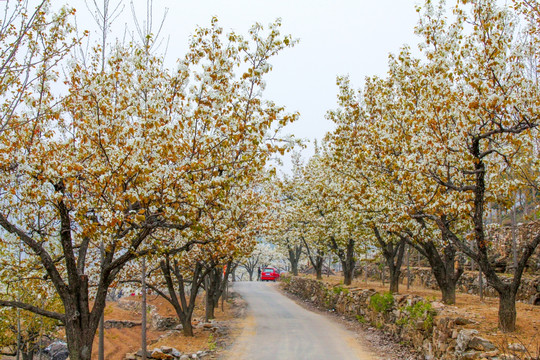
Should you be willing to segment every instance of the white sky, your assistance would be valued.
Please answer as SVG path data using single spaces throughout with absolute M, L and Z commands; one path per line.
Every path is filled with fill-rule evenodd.
M 161 35 L 169 38 L 167 57 L 171 63 L 186 52 L 189 36 L 197 26 L 209 26 L 211 17 L 215 15 L 224 29 L 244 34 L 255 21 L 266 25 L 278 17 L 282 18 L 282 32 L 291 34 L 301 42 L 293 48 L 285 50 L 271 61 L 274 71 L 268 76 L 265 97 L 287 107 L 289 111 L 300 111 L 301 119 L 289 127 L 287 132 L 308 140 L 321 139 L 333 126 L 325 117 L 325 113 L 336 106 L 337 87 L 335 83 L 336 75 L 349 74 L 355 87 L 361 87 L 366 76 L 384 75 L 387 69 L 387 58 L 389 53 L 396 53 L 404 43 L 415 47 L 417 39 L 414 35 L 414 27 L 418 19 L 415 9 L 416 0 L 201 0 L 195 1 L 173 0 L 153 0 L 154 23 L 159 24 L 165 8 L 169 9 Z M 83 0 L 54 0 L 55 6 L 64 2 L 76 8 L 79 28 L 95 29 L 95 25 Z M 129 0 L 123 0 L 124 10 L 116 21 L 113 37 L 121 37 L 126 24 L 130 30 L 134 30 Z M 139 19 L 146 19 L 146 0 L 132 0 Z M 304 156 L 309 156 L 313 152 L 309 149 L 304 151 Z M 120 0 L 111 0 L 111 4 L 116 4 Z

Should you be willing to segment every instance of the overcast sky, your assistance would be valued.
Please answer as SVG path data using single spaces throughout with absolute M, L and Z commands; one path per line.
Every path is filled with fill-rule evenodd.
M 153 0 L 154 23 L 158 25 L 167 7 L 168 11 L 161 36 L 169 39 L 167 57 L 171 63 L 186 52 L 189 36 L 197 26 L 208 26 L 212 16 L 217 16 L 222 27 L 226 30 L 231 30 L 244 34 L 255 21 L 266 25 L 280 16 L 282 20 L 282 31 L 300 39 L 300 43 L 292 49 L 287 49 L 272 60 L 273 70 L 267 79 L 265 97 L 287 107 L 289 111 L 300 111 L 301 119 L 288 128 L 288 132 L 305 139 L 320 139 L 333 127 L 325 118 L 325 112 L 335 107 L 337 88 L 335 82 L 336 75 L 349 74 L 355 87 L 360 87 L 366 76 L 384 75 L 387 70 L 387 58 L 389 53 L 396 53 L 404 43 L 414 47 L 418 39 L 414 36 L 414 27 L 418 19 L 415 9 L 416 0 L 201 0 L 195 1 L 173 0 Z M 63 0 L 77 9 L 78 27 L 96 30 L 91 16 L 83 0 Z M 134 30 L 130 1 L 123 0 L 124 10 L 115 23 L 114 36 L 121 37 L 125 26 Z M 146 16 L 146 0 L 133 0 L 137 15 L 142 21 Z M 312 153 L 309 149 L 304 152 L 306 157 Z M 55 6 L 61 2 L 54 0 Z M 112 5 L 119 0 L 111 0 Z

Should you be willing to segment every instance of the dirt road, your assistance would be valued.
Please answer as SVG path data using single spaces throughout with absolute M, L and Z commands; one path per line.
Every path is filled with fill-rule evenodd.
M 350 360 L 355 359 L 370 360 L 375 358 L 362 349 L 355 339 L 355 335 L 324 316 L 308 311 L 280 293 L 276 288 L 276 284 L 257 282 L 236 282 L 233 288 L 248 302 L 248 313 L 245 329 L 224 359 L 267 360 L 304 359 L 308 360 L 331 359 Z

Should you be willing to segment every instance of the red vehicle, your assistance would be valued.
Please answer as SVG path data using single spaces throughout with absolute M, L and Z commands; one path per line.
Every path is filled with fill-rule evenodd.
M 276 281 L 276 279 L 279 279 L 280 275 L 276 268 L 270 267 L 265 267 L 261 274 L 261 281 Z

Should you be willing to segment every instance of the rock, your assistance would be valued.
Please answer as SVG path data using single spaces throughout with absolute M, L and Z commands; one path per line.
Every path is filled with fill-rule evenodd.
M 408 295 L 402 295 L 396 294 L 398 295 L 394 295 L 394 299 L 395 303 L 399 305 L 403 304 L 406 300 Z
M 162 330 L 166 330 L 175 329 L 179 323 L 177 318 L 175 317 L 157 317 L 153 324 L 156 329 L 162 331 Z
M 114 328 L 129 328 L 137 326 L 141 326 L 141 322 L 139 321 L 119 320 L 106 320 L 104 323 L 104 327 L 105 329 Z
M 181 360 L 189 360 L 190 357 L 187 355 L 185 354 L 181 356 L 180 359 Z
M 474 335 L 478 334 L 478 331 L 473 329 L 464 329 L 459 332 L 457 336 L 456 343 L 456 350 L 460 352 L 463 352 L 468 349 L 468 347 L 469 343 Z
M 480 351 L 491 351 L 496 349 L 496 348 L 491 342 L 486 339 L 480 337 L 474 336 L 474 338 L 473 336 L 469 342 L 468 347 L 468 348 Z
M 525 352 L 528 350 L 521 344 L 519 343 L 513 343 L 508 345 L 508 349 L 512 351 Z
M 126 354 L 124 359 L 127 360 L 136 360 L 137 358 L 136 354 L 134 353 L 128 353 Z
M 65 360 L 68 358 L 69 354 L 67 346 L 68 345 L 64 342 L 58 341 L 51 344 L 46 348 L 44 349 L 44 353 L 48 355 L 51 359 L 52 360 Z
M 159 349 L 154 349 L 151 355 L 152 358 L 161 360 L 165 360 L 174 359 L 174 356 L 170 355 L 172 354 L 167 354 L 162 351 Z
M 66 349 L 66 351 L 59 352 L 50 359 L 52 360 L 68 360 L 69 358 L 69 353 Z
M 499 350 L 496 349 L 496 350 L 491 351 L 482 353 L 481 355 L 482 357 L 487 358 L 495 357 L 499 354 Z
M 432 346 L 431 342 L 427 339 L 425 339 L 422 346 L 425 360 L 434 360 L 433 352 L 432 350 Z
M 173 350 L 173 348 L 171 347 L 165 346 L 161 346 L 160 349 L 163 353 L 167 354 L 171 354 Z
M 501 354 L 500 359 L 503 360 L 520 360 L 517 357 L 511 354 Z
M 480 355 L 480 352 L 474 351 L 467 351 L 469 352 L 464 352 L 461 356 L 460 360 L 475 360 L 479 359 Z
M 424 325 L 424 321 L 420 320 L 417 320 L 415 323 L 415 328 L 418 330 L 424 330 L 425 326 Z
M 474 323 L 472 320 L 462 317 L 458 317 L 454 319 L 456 325 L 466 325 Z
M 182 355 L 182 353 L 175 348 L 173 348 L 171 354 L 172 355 L 177 358 L 180 358 Z
M 446 306 L 446 305 L 442 303 L 437 301 L 432 301 L 431 304 L 433 309 L 439 312 L 439 311 L 443 310 Z
M 143 353 L 142 349 L 140 349 L 136 352 L 136 356 L 138 357 L 142 357 Z M 151 357 L 151 353 L 147 351 L 146 354 L 147 354 L 147 358 Z

